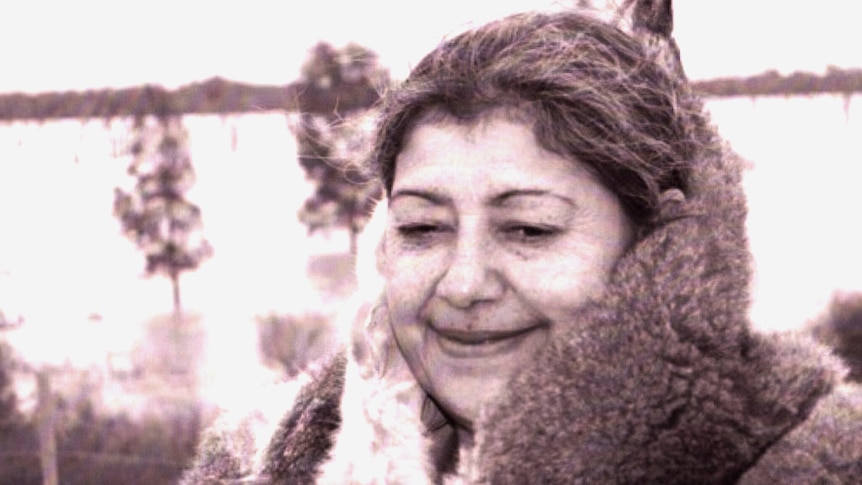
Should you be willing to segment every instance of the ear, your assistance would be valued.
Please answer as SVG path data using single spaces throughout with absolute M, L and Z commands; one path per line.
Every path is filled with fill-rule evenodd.
M 681 190 L 673 188 L 663 191 L 659 196 L 659 201 L 658 220 L 671 220 L 683 214 L 686 200 L 685 194 Z
M 684 203 L 686 199 L 685 194 L 679 189 L 674 188 L 663 191 L 659 196 L 659 203 L 660 207 L 664 207 L 668 204 L 675 204 Z
M 679 49 L 672 35 L 673 27 L 673 15 L 672 0 L 624 0 L 617 13 L 618 18 L 631 29 L 631 33 L 644 47 L 647 54 L 669 74 L 685 80 L 686 76 L 681 61 Z
M 637 0 L 633 20 L 635 28 L 643 28 L 653 33 L 667 38 L 671 37 L 673 29 L 673 17 L 672 0 Z
M 671 39 L 673 28 L 673 17 L 672 0 L 625 0 L 619 9 L 618 15 L 622 18 L 628 19 L 636 33 L 645 33 L 662 37 L 666 39 Z

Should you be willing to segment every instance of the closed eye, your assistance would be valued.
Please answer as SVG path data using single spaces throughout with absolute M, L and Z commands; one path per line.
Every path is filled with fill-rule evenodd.
M 397 237 L 404 244 L 406 248 L 420 249 L 421 248 L 428 248 L 436 245 L 445 239 L 449 234 L 450 227 L 444 224 L 430 223 L 421 222 L 423 223 L 407 223 L 395 226 Z
M 416 237 L 428 235 L 439 232 L 442 232 L 443 226 L 438 224 L 424 223 L 412 223 L 398 226 L 397 230 L 400 235 L 407 237 Z
M 526 242 L 530 243 L 543 241 L 552 238 L 561 232 L 559 228 L 545 225 L 527 224 L 512 224 L 503 227 L 502 231 L 507 238 L 513 240 L 520 242 Z

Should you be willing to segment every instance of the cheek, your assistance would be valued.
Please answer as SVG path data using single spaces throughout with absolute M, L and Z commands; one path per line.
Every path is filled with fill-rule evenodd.
M 593 261 L 585 261 L 570 254 L 565 257 L 543 261 L 537 264 L 522 265 L 518 271 L 509 278 L 522 300 L 554 323 L 565 321 L 589 300 L 599 296 L 605 288 L 609 270 Z
M 390 251 L 386 256 L 384 263 L 384 280 L 386 299 L 394 329 L 398 333 L 407 332 L 421 326 L 421 315 L 429 300 L 433 295 L 435 285 L 434 268 L 434 261 L 430 258 L 418 256 L 394 254 Z
M 390 304 L 394 304 L 399 307 L 420 305 L 432 295 L 436 283 L 445 269 L 445 250 L 438 248 L 420 250 L 412 249 L 407 249 L 396 243 L 391 242 L 391 237 L 383 244 L 378 259 L 380 271 L 385 283 Z
M 394 337 L 401 355 L 413 373 L 424 386 L 425 382 L 423 379 L 426 360 L 423 356 L 423 350 L 426 346 L 424 341 L 426 337 L 425 325 L 421 317 L 422 309 L 425 305 L 424 293 L 415 282 L 411 284 L 409 279 L 405 281 L 395 281 L 387 285 L 386 296 L 390 319 L 390 323 Z

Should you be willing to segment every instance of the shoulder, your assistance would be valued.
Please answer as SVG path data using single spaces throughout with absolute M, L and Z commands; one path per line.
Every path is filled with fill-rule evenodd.
M 241 480 L 253 483 L 281 470 L 291 459 L 307 461 L 327 452 L 324 434 L 331 434 L 331 430 L 316 429 L 318 421 L 332 422 L 330 411 L 337 421 L 339 396 L 344 372 L 344 358 L 338 356 L 292 380 L 256 390 L 250 405 L 232 409 L 223 409 L 213 425 L 203 433 L 194 462 L 181 481 L 182 485 L 217 483 L 224 480 Z
M 808 418 L 770 447 L 754 467 L 746 473 L 740 483 L 746 484 L 775 483 L 856 483 L 862 475 L 862 387 L 854 384 L 842 384 L 831 393 L 821 398 Z

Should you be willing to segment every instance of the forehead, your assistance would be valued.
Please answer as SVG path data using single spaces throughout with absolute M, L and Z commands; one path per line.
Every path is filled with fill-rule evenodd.
M 545 149 L 538 143 L 529 123 L 504 114 L 492 114 L 466 122 L 447 117 L 425 118 L 413 128 L 396 160 L 393 188 L 408 186 L 439 186 L 448 190 L 462 189 L 478 192 L 524 187 L 569 190 L 588 182 L 596 182 L 597 178 L 586 164 L 560 156 Z

